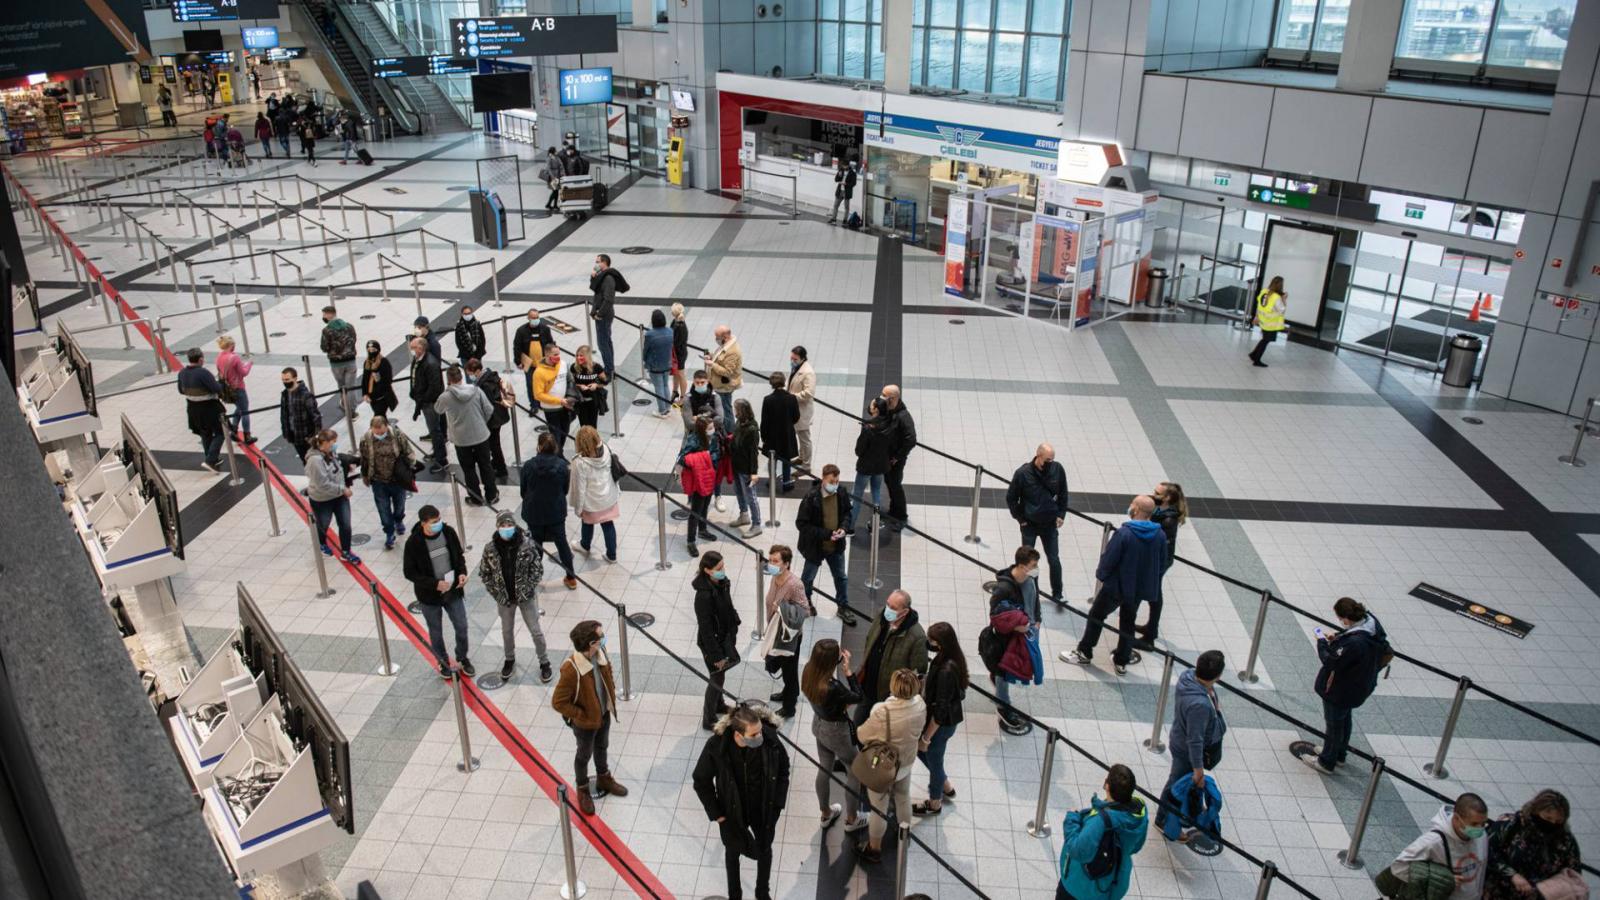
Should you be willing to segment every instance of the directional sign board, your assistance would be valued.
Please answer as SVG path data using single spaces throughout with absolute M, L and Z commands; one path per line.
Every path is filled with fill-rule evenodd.
M 572 16 L 530 16 L 451 19 L 450 26 L 454 39 L 454 56 L 471 58 L 526 57 L 584 53 L 608 53 L 617 51 L 616 15 L 576 15 Z
M 447 74 L 469 74 L 478 72 L 475 60 L 440 56 L 403 56 L 399 57 L 375 58 L 371 60 L 371 69 L 373 77 L 381 78 L 408 77 Z

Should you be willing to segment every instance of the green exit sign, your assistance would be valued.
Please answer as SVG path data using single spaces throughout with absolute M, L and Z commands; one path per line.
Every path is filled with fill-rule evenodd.
M 1231 182 L 1231 173 L 1221 172 L 1215 172 L 1213 176 L 1213 181 L 1216 186 L 1228 186 Z
M 1309 209 L 1311 202 L 1311 194 L 1261 186 L 1253 186 L 1249 188 L 1248 198 L 1254 202 L 1300 209 Z
M 1425 209 L 1423 206 L 1414 204 L 1406 204 L 1404 211 L 1404 217 L 1410 219 L 1423 220 L 1425 213 Z

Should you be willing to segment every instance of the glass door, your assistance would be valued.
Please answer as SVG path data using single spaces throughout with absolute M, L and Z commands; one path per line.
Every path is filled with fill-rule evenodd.
M 1340 326 L 1340 343 L 1366 352 L 1387 355 L 1411 243 L 1406 239 L 1366 232 L 1362 232 L 1359 239 L 1343 316 Z
M 1182 205 L 1179 230 L 1177 236 L 1176 260 L 1177 268 L 1172 274 L 1179 279 L 1177 298 L 1179 303 L 1209 309 L 1211 305 L 1215 268 L 1212 263 L 1216 259 L 1223 211 L 1223 207 L 1184 201 Z

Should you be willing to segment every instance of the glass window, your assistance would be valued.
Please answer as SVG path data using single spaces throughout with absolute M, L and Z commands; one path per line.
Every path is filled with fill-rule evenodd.
M 1396 52 L 1397 57 L 1442 61 L 1476 63 L 1483 59 L 1488 39 L 1488 31 L 1494 10 L 1494 0 L 1407 0 Z
M 844 48 L 841 74 L 847 77 L 865 77 L 866 55 L 866 25 L 845 25 L 843 42 Z
M 1063 39 L 1059 37 L 1029 37 L 1028 51 L 1026 96 L 1031 99 L 1052 100 L 1060 99 L 1060 87 L 1064 66 Z
M 963 0 L 962 9 L 962 26 L 969 29 L 986 29 L 990 27 L 990 17 L 991 7 L 990 0 Z
M 868 78 L 882 80 L 885 76 L 885 56 L 882 46 L 882 27 L 878 25 L 871 25 L 868 29 L 868 55 L 869 65 Z
M 821 0 L 819 8 L 819 18 L 824 21 L 836 20 L 839 18 L 840 0 Z
M 1023 54 L 1024 38 L 1018 34 L 997 33 L 994 39 L 994 54 L 991 86 L 988 91 L 995 94 L 1017 96 L 1021 94 L 1022 58 Z
M 1030 31 L 1042 34 L 1065 36 L 1066 14 L 1067 3 L 1063 2 L 1049 2 L 1049 0 L 1037 0 L 1032 5 Z
M 1312 34 L 1315 27 L 1318 4 L 1315 0 L 1286 0 L 1279 6 L 1279 18 L 1274 46 L 1291 50 L 1310 50 Z
M 933 87 L 953 88 L 955 49 L 955 31 L 948 29 L 930 29 L 928 33 L 929 39 L 927 54 L 927 85 Z
M 988 31 L 968 30 L 962 32 L 959 89 L 984 92 L 987 88 L 988 58 L 988 48 L 990 35 Z
M 1489 44 L 1487 61 L 1490 65 L 1550 69 L 1560 69 L 1576 5 L 1576 0 L 1503 0 Z
M 996 20 L 995 27 L 999 30 L 1020 32 L 1026 30 L 1028 0 L 997 0 L 996 7 Z
M 929 17 L 929 24 L 938 27 L 954 27 L 956 23 L 957 0 L 930 0 Z
M 923 69 L 927 28 L 914 27 L 911 45 L 910 70 L 910 81 L 914 84 L 920 84 L 925 83 L 926 77 Z
M 926 24 L 926 0 L 914 0 L 913 5 L 913 25 L 918 26 Z
M 839 25 L 832 23 L 824 22 L 819 24 L 818 43 L 818 71 L 824 74 L 835 75 L 840 74 L 839 57 Z
M 1317 20 L 1312 49 L 1316 51 L 1337 53 L 1342 52 L 1350 8 L 1350 0 L 1323 0 Z
M 844 18 L 846 21 L 859 22 L 867 22 L 867 5 L 866 0 L 844 0 Z

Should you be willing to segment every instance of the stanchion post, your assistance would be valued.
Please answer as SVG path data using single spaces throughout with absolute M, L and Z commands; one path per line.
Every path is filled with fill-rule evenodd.
M 655 566 L 656 570 L 663 571 L 671 569 L 673 564 L 667 559 L 667 545 L 666 530 L 667 516 L 664 492 L 658 490 L 656 499 L 658 526 L 658 560 Z
M 1451 705 L 1434 760 L 1423 767 L 1424 772 L 1441 779 L 1449 777 L 1445 764 L 1446 756 L 1452 740 L 1466 696 L 1472 684 L 1470 677 L 1463 675 L 1460 679 Z
M 460 485 L 457 480 L 453 469 L 448 467 L 447 462 L 447 476 L 451 484 L 452 497 L 458 537 L 462 545 L 463 551 L 472 549 L 472 545 L 466 542 L 466 531 L 464 525 L 463 506 L 460 491 Z
M 898 900 L 907 896 L 907 881 L 910 838 L 910 822 L 897 822 L 897 837 L 895 891 L 894 897 Z
M 355 414 L 350 404 L 350 391 L 342 384 L 338 384 L 340 404 L 347 427 L 347 431 L 350 441 L 350 446 L 353 452 L 360 446 L 356 436 L 354 423 L 355 419 Z
M 1114 531 L 1114 525 L 1108 521 L 1102 524 L 1102 531 L 1099 554 L 1096 558 L 1103 556 Z M 1092 606 L 1102 587 L 1101 581 L 1097 577 L 1093 581 L 1093 588 L 1087 602 Z
M 622 690 L 618 697 L 621 701 L 632 701 L 638 696 L 631 691 L 631 663 L 628 644 L 628 623 L 626 604 L 618 604 L 617 611 L 617 627 L 619 639 L 620 659 L 620 668 L 622 680 Z
M 264 456 L 262 457 L 259 468 L 271 529 L 269 533 L 269 537 L 276 537 L 282 534 L 279 524 L 276 509 L 274 493 L 266 467 L 267 463 Z
M 775 452 L 767 452 L 768 469 L 769 509 L 767 527 L 776 528 L 781 524 L 777 518 L 776 505 L 776 497 L 778 490 L 776 456 Z
M 622 405 L 620 397 L 620 391 L 617 386 L 619 382 L 613 382 L 613 388 L 610 403 L 613 421 L 610 437 L 619 439 L 625 437 L 620 425 L 620 412 Z
M 1257 683 L 1259 679 L 1255 672 L 1255 668 L 1257 663 L 1267 615 L 1271 599 L 1270 590 L 1262 589 L 1256 620 L 1253 627 L 1252 638 L 1245 669 L 1239 673 L 1240 680 L 1252 684 Z
M 1338 852 L 1337 857 L 1341 865 L 1349 869 L 1362 869 L 1364 865 L 1360 857 L 1361 845 L 1375 799 L 1385 768 L 1385 760 L 1381 757 L 1374 757 L 1371 775 L 1365 791 L 1351 835 L 1350 843 L 1347 849 Z
M 969 534 L 963 538 L 964 542 L 971 544 L 977 544 L 981 542 L 977 532 L 981 498 L 983 470 L 981 466 L 974 466 L 974 480 L 971 507 Z
M 238 486 L 244 483 L 244 479 L 239 474 L 236 457 L 236 450 L 232 431 L 225 412 L 220 418 L 225 440 L 225 449 L 230 477 L 228 482 L 229 486 Z
M 398 673 L 399 667 L 392 663 L 385 620 L 382 610 L 381 596 L 376 582 L 369 582 L 369 592 L 371 599 L 377 632 L 381 661 L 377 674 L 388 677 L 392 677 Z
M 563 783 L 558 786 L 557 800 L 559 811 L 564 864 L 564 881 L 559 892 L 562 900 L 579 900 L 587 894 L 587 886 L 577 877 L 577 872 L 572 833 L 571 810 L 567 785 Z
M 1046 743 L 1034 818 L 1027 824 L 1026 829 L 1031 836 L 1038 838 L 1045 838 L 1051 836 L 1052 830 L 1047 818 L 1050 787 L 1053 775 L 1053 763 L 1056 743 L 1060 735 L 1054 728 L 1046 730 Z
M 1558 462 L 1576 468 L 1586 467 L 1586 462 L 1578 455 L 1584 438 L 1588 432 L 1590 420 L 1595 406 L 1596 398 L 1590 397 L 1586 404 L 1584 416 L 1575 436 L 1572 448 L 1569 454 L 1558 457 Z
M 875 591 L 882 587 L 882 583 L 878 577 L 878 565 L 880 528 L 881 522 L 879 508 L 873 507 L 870 529 L 869 569 L 868 578 L 862 583 L 870 590 Z
M 519 424 L 517 420 L 518 406 L 513 401 L 508 407 L 508 424 L 510 428 L 513 447 L 514 464 L 519 470 L 523 460 L 520 444 Z
M 1174 657 L 1170 654 L 1165 654 L 1162 676 L 1156 699 L 1156 703 L 1151 736 L 1142 745 L 1151 752 L 1157 754 L 1164 753 L 1165 746 L 1161 739 L 1161 731 L 1164 720 L 1168 695 L 1170 691 L 1174 667 Z
M 451 669 L 452 674 L 454 702 L 462 760 L 455 767 L 462 773 L 469 774 L 477 770 L 481 763 L 472 754 L 471 745 L 465 708 L 463 675 L 459 660 Z
M 319 580 L 320 590 L 315 596 L 319 599 L 331 596 L 335 593 L 329 585 L 322 549 L 325 536 L 318 533 L 316 518 L 313 510 L 308 507 L 306 519 L 310 534 L 314 562 Z
M 1256 892 L 1254 896 L 1255 900 L 1267 900 L 1274 879 L 1277 873 L 1276 863 L 1269 860 L 1263 863 L 1261 873 Z
M 756 566 L 755 615 L 753 621 L 753 627 L 750 635 L 751 639 L 759 642 L 764 639 L 766 623 L 765 606 L 765 584 L 766 578 L 765 567 L 766 559 L 764 555 L 756 554 Z

